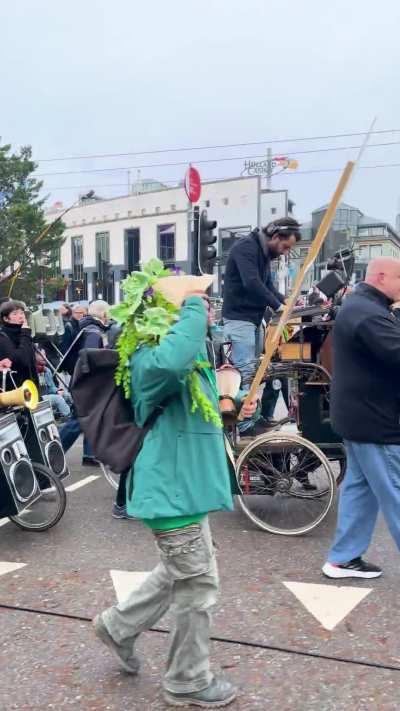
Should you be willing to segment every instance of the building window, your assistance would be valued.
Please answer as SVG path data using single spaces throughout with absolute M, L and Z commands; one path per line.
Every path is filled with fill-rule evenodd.
M 83 281 L 83 238 L 79 236 L 71 238 L 72 262 L 73 281 Z
M 370 248 L 370 256 L 371 260 L 373 258 L 382 256 L 383 251 L 381 243 L 380 245 L 371 245 Z
M 58 248 L 52 249 L 50 255 L 50 260 L 51 272 L 52 276 L 56 277 L 57 276 L 61 276 L 61 250 L 58 246 Z
M 175 224 L 165 224 L 157 226 L 157 234 L 158 256 L 161 261 L 166 262 L 175 262 Z
M 367 261 L 369 258 L 369 250 L 368 246 L 367 246 L 362 245 L 357 248 L 357 256 L 358 260 L 363 261 Z
M 271 214 L 274 215 L 277 213 L 277 209 L 276 207 L 272 207 L 271 210 Z
M 222 201 L 222 202 L 224 205 L 228 205 L 229 203 L 229 198 L 225 197 L 227 198 L 223 198 Z
M 210 200 L 205 200 L 205 207 L 209 208 L 210 206 Z
M 171 204 L 171 211 L 176 211 L 176 204 Z
M 110 245 L 109 232 L 97 232 L 95 238 L 96 258 L 96 262 L 98 271 L 101 271 L 101 262 L 110 262 Z

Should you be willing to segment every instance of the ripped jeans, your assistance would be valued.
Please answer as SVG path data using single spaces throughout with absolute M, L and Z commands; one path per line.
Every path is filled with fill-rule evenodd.
M 160 562 L 141 586 L 124 601 L 106 610 L 101 616 L 109 633 L 117 643 L 132 649 L 140 633 L 156 624 L 173 604 L 176 618 L 175 628 L 171 633 L 171 640 L 163 686 L 172 693 L 186 693 L 199 691 L 209 686 L 212 680 L 209 663 L 209 638 L 211 622 L 211 608 L 215 605 L 219 586 L 216 559 L 207 515 L 200 523 L 169 531 L 154 531 L 156 544 L 161 558 Z

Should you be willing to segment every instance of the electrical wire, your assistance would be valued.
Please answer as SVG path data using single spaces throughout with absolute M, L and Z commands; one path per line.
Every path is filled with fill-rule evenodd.
M 76 190 L 94 188 L 127 187 L 127 182 L 122 183 L 96 184 L 88 184 L 69 186 L 59 186 L 55 187 L 47 186 L 43 189 L 47 191 L 64 190 Z M 343 170 L 343 165 L 342 167 L 332 168 L 312 169 L 301 171 L 296 170 L 291 172 L 286 171 L 280 171 L 276 175 L 285 172 L 285 176 L 290 176 L 315 174 L 322 173 L 339 172 Z M 358 170 L 370 170 L 377 169 L 396 168 L 400 167 L 400 163 L 388 163 L 386 164 L 382 164 L 359 166 Z M 164 179 L 160 178 L 160 182 L 174 184 L 179 187 L 177 179 Z M 211 178 L 208 180 L 215 182 L 232 179 L 229 176 L 227 177 Z M 154 179 L 144 179 L 143 183 L 149 182 L 150 184 Z M 203 182 L 207 182 L 206 178 Z
M 135 156 L 144 155 L 151 155 L 198 150 L 209 150 L 264 145 L 272 145 L 284 143 L 291 143 L 307 141 L 324 140 L 360 136 L 364 136 L 366 132 L 352 132 L 319 136 L 300 137 L 280 139 L 269 139 L 261 141 L 250 141 L 237 143 L 203 146 L 181 147 L 155 149 L 144 151 L 116 153 L 94 154 L 54 157 L 36 160 L 38 163 L 78 160 Z M 370 135 L 379 135 L 393 133 L 399 133 L 400 129 L 383 129 L 374 131 Z
M 129 166 L 102 168 L 84 169 L 69 171 L 58 171 L 36 174 L 37 178 L 65 175 L 91 174 L 109 172 L 117 172 L 156 168 L 175 167 L 187 166 L 188 161 L 180 161 L 178 162 L 152 163 Z M 262 159 L 266 161 L 266 156 L 257 154 L 249 156 L 222 157 L 205 159 L 193 159 L 191 162 L 198 165 L 203 164 L 227 162 L 245 160 Z M 290 156 L 313 154 L 323 152 L 334 152 L 360 149 L 360 145 L 351 145 L 353 146 L 330 147 L 326 148 L 305 150 L 303 151 L 291 152 Z M 391 146 L 400 145 L 400 141 L 394 141 L 367 145 L 367 149 Z

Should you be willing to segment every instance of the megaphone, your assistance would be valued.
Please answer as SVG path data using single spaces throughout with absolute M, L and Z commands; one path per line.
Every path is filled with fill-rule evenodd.
M 35 410 L 39 401 L 39 395 L 38 390 L 34 382 L 26 379 L 20 387 L 6 392 L 0 393 L 0 407 L 23 406 L 31 410 Z

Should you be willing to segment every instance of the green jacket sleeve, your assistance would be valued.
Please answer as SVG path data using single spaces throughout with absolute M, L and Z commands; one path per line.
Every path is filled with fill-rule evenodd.
M 200 297 L 189 297 L 181 309 L 179 321 L 171 329 L 167 336 L 163 338 L 159 345 L 154 347 L 143 347 L 133 356 L 131 364 L 132 391 L 133 405 L 145 401 L 147 408 L 153 409 L 179 390 L 188 374 L 192 369 L 195 360 L 199 353 L 204 350 L 207 324 L 207 313 Z

